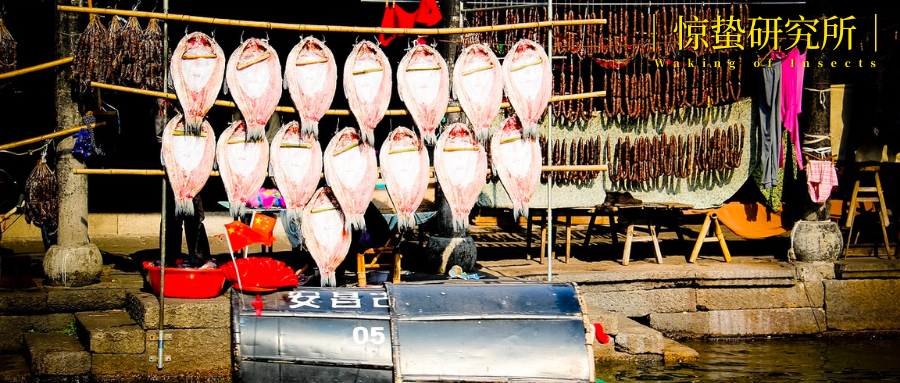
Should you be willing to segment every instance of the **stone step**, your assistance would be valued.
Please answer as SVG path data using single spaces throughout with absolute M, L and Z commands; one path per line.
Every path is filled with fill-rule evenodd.
M 184 329 L 197 328 L 215 329 L 230 328 L 231 320 L 231 311 L 230 294 L 226 293 L 221 296 L 210 299 L 191 299 L 165 298 L 165 321 L 164 328 Z M 145 330 L 158 329 L 159 325 L 159 298 L 154 294 L 135 292 L 129 292 L 125 300 L 125 307 L 128 313 L 135 322 Z
M 32 383 L 31 372 L 24 356 L 18 355 L 0 355 L 0 383 Z
M 90 379 L 91 363 L 91 355 L 82 346 L 76 337 L 60 333 L 29 333 L 24 335 L 28 353 L 28 358 L 31 363 L 31 371 L 36 381 L 71 382 L 86 382 Z
M 664 342 L 663 356 L 664 362 L 668 364 L 673 363 L 691 363 L 696 362 L 699 357 L 699 353 L 695 350 L 685 345 L 671 339 L 665 337 Z
M 18 353 L 24 349 L 24 334 L 31 332 L 58 332 L 67 331 L 74 322 L 74 316 L 69 313 L 57 313 L 59 314 L 37 315 L 12 315 L 8 316 L 0 315 L 0 354 L 13 353 Z
M 83 312 L 74 314 L 77 320 L 77 333 L 91 353 L 112 354 L 139 354 L 145 351 L 145 332 L 124 310 L 105 311 Z
M 663 355 L 665 340 L 664 336 L 658 331 L 643 325 L 627 317 L 621 316 L 618 319 L 618 332 L 615 338 L 616 349 L 630 354 L 654 354 Z
M 92 354 L 91 373 L 91 381 L 98 383 L 109 382 L 113 383 L 137 381 L 180 381 L 231 382 L 231 333 L 229 329 L 165 329 L 164 334 L 164 346 L 163 353 L 164 367 L 161 371 L 157 369 L 158 342 L 158 330 L 146 330 L 145 352 L 138 354 L 104 354 L 96 353 Z

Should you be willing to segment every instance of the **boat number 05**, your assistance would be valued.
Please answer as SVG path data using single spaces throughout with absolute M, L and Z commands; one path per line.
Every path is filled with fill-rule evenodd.
M 377 345 L 383 344 L 385 342 L 386 338 L 384 334 L 384 327 L 373 327 L 369 328 L 363 327 L 355 327 L 353 330 L 353 339 L 356 344 L 364 344 L 370 342 Z

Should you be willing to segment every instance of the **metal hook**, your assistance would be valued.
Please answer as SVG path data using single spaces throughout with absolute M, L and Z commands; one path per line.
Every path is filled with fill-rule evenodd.
M 141 0 L 137 0 L 134 6 L 133 5 L 132 11 L 137 11 L 137 10 L 141 3 Z
M 242 45 L 244 41 L 243 36 L 245 31 L 243 29 L 241 32 L 240 38 L 240 42 Z

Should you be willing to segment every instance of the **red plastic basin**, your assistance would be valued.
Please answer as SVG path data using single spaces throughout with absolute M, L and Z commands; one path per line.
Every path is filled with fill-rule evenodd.
M 211 298 L 220 295 L 225 279 L 225 275 L 218 269 L 192 269 L 166 268 L 165 273 L 165 296 L 175 298 Z M 160 295 L 160 267 L 151 266 L 149 261 L 145 261 L 143 265 L 148 271 L 151 286 L 155 294 Z

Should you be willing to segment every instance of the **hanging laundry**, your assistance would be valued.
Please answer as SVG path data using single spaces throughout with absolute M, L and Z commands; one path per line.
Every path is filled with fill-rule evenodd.
M 811 160 L 807 167 L 807 181 L 809 193 L 812 201 L 821 204 L 825 203 L 828 199 L 831 193 L 832 189 L 838 185 L 838 177 L 833 162 L 829 161 L 825 161 Z
M 781 90 L 782 82 L 782 62 L 773 62 L 771 66 L 763 67 L 761 77 L 759 107 L 760 126 L 759 133 L 760 151 L 761 183 L 763 188 L 771 188 L 778 184 L 777 178 L 779 166 L 778 158 L 781 154 L 781 131 L 782 123 L 781 114 L 782 94 Z
M 389 6 L 386 3 L 385 11 L 381 26 L 383 28 L 410 28 L 414 27 L 416 20 L 416 12 L 410 13 L 406 11 L 402 8 L 393 4 Z M 379 34 L 379 42 L 384 46 L 388 46 L 391 41 L 395 38 L 404 35 L 402 34 L 393 34 L 387 35 L 383 34 Z
M 801 108 L 803 87 L 804 68 L 804 63 L 806 59 L 806 53 L 800 54 L 798 49 L 794 48 L 787 55 L 781 64 L 782 87 L 781 85 L 782 102 L 780 110 L 782 120 L 783 118 L 784 127 L 790 134 L 791 141 L 794 147 L 797 164 L 799 170 L 804 170 L 800 144 L 798 115 L 802 112 Z
M 416 18 L 415 22 L 418 23 L 423 24 L 430 27 L 438 23 L 442 18 L 439 8 L 435 0 L 420 0 L 419 7 L 416 13 Z

